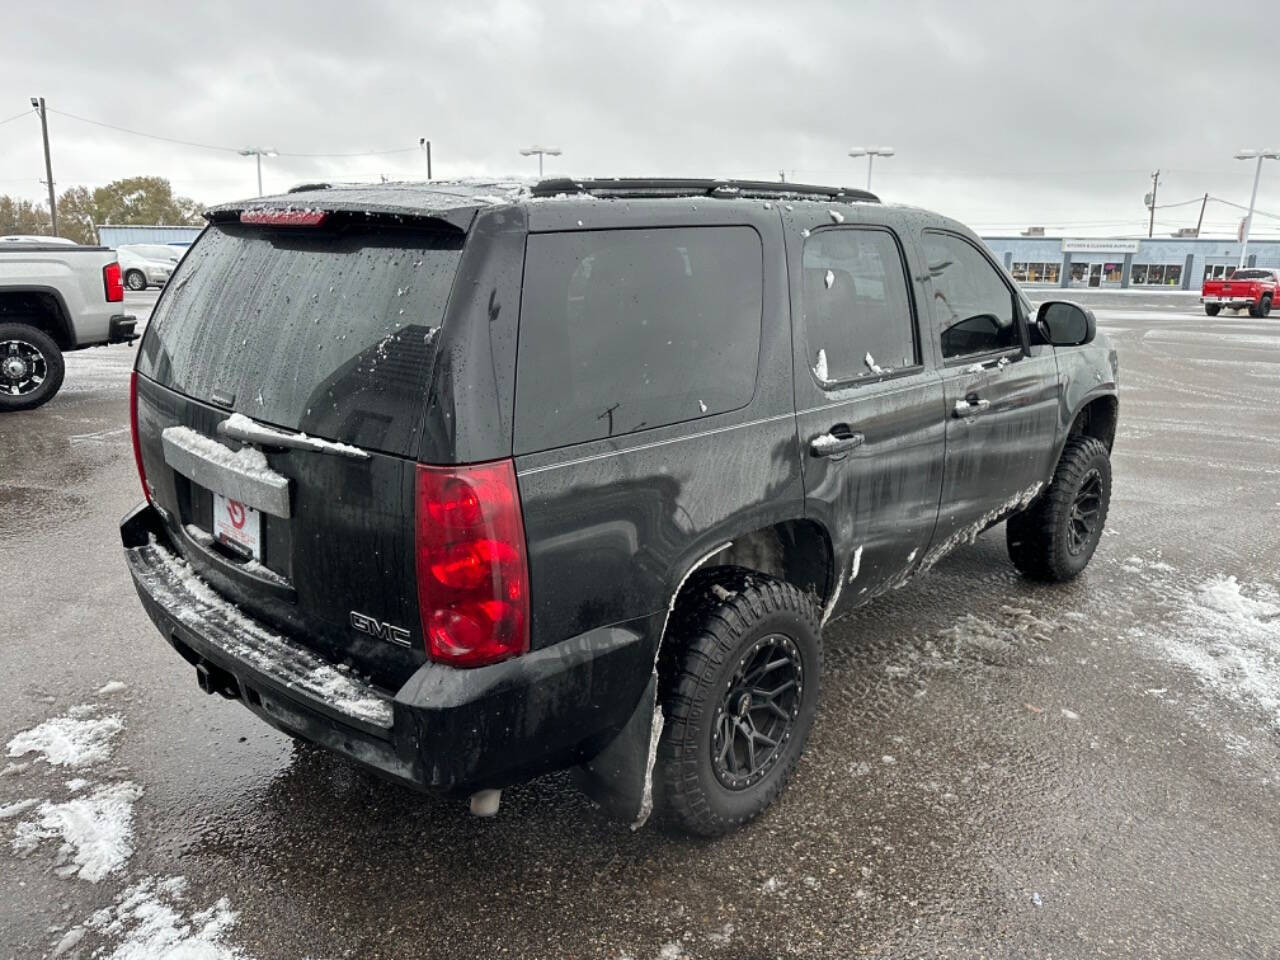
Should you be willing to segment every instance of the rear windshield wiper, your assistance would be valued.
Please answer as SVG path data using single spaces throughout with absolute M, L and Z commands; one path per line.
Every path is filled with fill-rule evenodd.
M 262 446 L 307 450 L 359 460 L 371 459 L 369 453 L 352 445 L 334 442 L 312 437 L 300 432 L 290 432 L 259 424 L 244 415 L 238 413 L 218 423 L 216 431 L 219 435 Z

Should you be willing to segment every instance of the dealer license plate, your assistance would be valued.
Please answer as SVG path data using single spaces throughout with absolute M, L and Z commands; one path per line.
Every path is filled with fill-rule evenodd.
M 261 521 L 259 511 L 215 492 L 213 498 L 213 533 L 216 539 L 237 551 L 261 562 Z

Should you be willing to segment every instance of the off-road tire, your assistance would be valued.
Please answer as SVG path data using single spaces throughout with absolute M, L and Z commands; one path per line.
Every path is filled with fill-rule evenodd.
M 1217 316 L 1221 310 L 1221 306 L 1217 304 L 1204 304 L 1204 310 L 1207 315 L 1211 317 Z
M 5 344 L 16 343 L 34 349 L 44 362 L 44 377 L 43 382 L 26 392 L 16 394 L 10 393 L 11 383 L 6 378 L 4 371 L 0 368 L 0 412 L 14 412 L 34 409 L 49 401 L 59 390 L 65 376 L 65 367 L 61 351 L 52 338 L 36 327 L 22 323 L 0 323 L 0 364 L 4 364 L 9 349 Z
M 1272 298 L 1268 295 L 1264 295 L 1256 306 L 1250 307 L 1250 315 L 1256 318 L 1265 318 L 1269 316 L 1272 306 Z
M 146 290 L 148 285 L 145 275 L 140 270 L 130 270 L 125 273 L 124 281 L 125 285 L 129 290 L 137 292 Z
M 1052 582 L 1065 582 L 1078 576 L 1088 564 L 1099 542 L 1108 512 L 1112 477 L 1108 449 L 1100 440 L 1089 436 L 1077 435 L 1069 438 L 1060 457 L 1052 482 L 1046 491 L 1024 510 L 1010 518 L 1006 525 L 1006 539 L 1009 556 L 1016 568 L 1028 578 Z M 1098 495 L 1096 508 L 1088 535 L 1076 544 L 1072 533 L 1073 510 L 1083 489 L 1096 481 Z
M 737 568 L 713 568 L 692 577 L 675 608 L 661 658 L 659 691 L 665 721 L 652 777 L 656 813 L 664 823 L 690 833 L 708 836 L 720 835 L 754 818 L 774 801 L 792 775 L 816 715 L 821 674 L 821 615 L 815 599 L 791 584 Z M 738 671 L 760 644 L 776 644 L 785 638 L 791 648 L 776 647 L 780 656 L 794 656 L 801 666 L 793 715 L 770 763 L 761 770 L 758 779 L 734 790 L 721 781 L 712 747 L 718 723 L 724 721 L 722 706 Z

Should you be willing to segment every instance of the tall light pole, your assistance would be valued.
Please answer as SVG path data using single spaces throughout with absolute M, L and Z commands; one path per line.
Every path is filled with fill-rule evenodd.
M 1248 211 L 1243 230 L 1241 250 L 1238 269 L 1245 267 L 1247 248 L 1259 185 L 1263 159 L 1280 159 L 1280 150 L 1272 149 L 1242 149 L 1235 154 L 1235 159 L 1242 160 L 1257 159 L 1255 174 Z
M 243 156 L 252 156 L 256 157 L 257 167 L 257 174 L 258 196 L 263 196 L 262 175 L 262 168 L 261 161 L 263 156 L 272 157 L 278 157 L 278 152 L 272 148 L 246 148 L 239 151 L 239 154 Z
M 523 156 L 528 156 L 537 155 L 539 160 L 539 177 L 543 177 L 543 160 L 544 156 L 560 156 L 562 153 L 561 149 L 554 147 L 547 147 L 535 145 L 522 149 L 518 152 Z
M 427 182 L 432 180 L 432 162 L 431 141 L 423 137 L 419 137 L 419 146 L 424 150 L 425 156 Z
M 892 157 L 895 153 L 894 148 L 886 146 L 880 147 L 855 147 L 848 150 L 848 155 L 853 158 L 866 156 L 868 161 L 866 188 L 870 191 L 873 162 L 875 157 Z
M 39 115 L 41 123 L 51 221 L 52 236 L 59 236 L 56 203 L 55 187 L 52 173 L 50 147 L 48 134 L 46 105 L 43 97 L 32 97 L 29 102 Z

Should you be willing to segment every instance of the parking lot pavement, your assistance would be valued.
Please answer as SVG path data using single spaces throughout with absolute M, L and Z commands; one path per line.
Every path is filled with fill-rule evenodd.
M 0 957 L 155 955 L 186 938 L 209 958 L 444 957 L 762 958 L 780 956 L 1259 957 L 1280 955 L 1278 777 L 1280 758 L 1280 320 L 1204 316 L 1193 297 L 1083 295 L 1120 351 L 1122 391 L 1111 518 L 1096 558 L 1077 583 L 1047 588 L 1022 582 L 1007 561 L 999 528 L 951 556 L 931 573 L 827 628 L 823 703 L 810 745 L 788 792 L 762 819 L 724 840 L 697 841 L 609 824 L 559 775 L 507 791 L 497 820 L 472 820 L 461 803 L 420 797 L 274 732 L 237 705 L 204 695 L 143 614 L 120 557 L 115 522 L 140 498 L 127 429 L 127 382 L 134 348 L 101 348 L 69 356 L 64 391 L 44 409 L 0 419 L 0 703 L 0 770 Z

